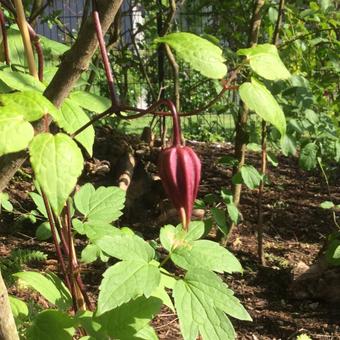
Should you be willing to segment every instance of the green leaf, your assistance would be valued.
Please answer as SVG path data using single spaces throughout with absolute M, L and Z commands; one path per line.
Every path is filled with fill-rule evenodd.
M 6 106 L 13 108 L 14 107 L 18 115 L 23 115 L 24 119 L 28 121 L 35 121 L 39 119 L 48 113 L 54 117 L 58 116 L 58 111 L 54 105 L 45 97 L 39 92 L 35 91 L 25 91 L 21 92 L 16 92 L 8 94 L 4 94 L 0 95 L 0 101 L 1 105 Z
M 340 240 L 338 239 L 334 239 L 328 246 L 326 250 L 326 258 L 329 263 L 336 266 L 340 265 Z
M 56 116 L 55 119 L 59 127 L 60 127 L 66 132 L 70 134 L 74 133 L 80 128 L 90 121 L 89 117 L 87 115 L 80 106 L 75 103 L 69 99 L 65 99 L 65 100 L 60 110 L 60 114 L 57 118 Z M 94 140 L 94 129 L 92 125 L 91 125 L 82 132 L 74 137 L 86 150 L 91 157 Z
M 227 235 L 229 231 L 229 228 L 227 224 L 226 214 L 224 209 L 213 207 L 211 210 L 212 215 L 218 227 L 222 232 L 225 235 Z
M 49 66 L 53 60 L 56 64 L 60 64 L 60 56 L 66 52 L 70 47 L 66 45 L 56 41 L 47 38 L 43 36 L 39 36 L 40 41 L 42 45 L 44 52 L 44 58 L 48 60 L 49 64 Z
M 250 109 L 254 111 L 264 120 L 274 125 L 280 132 L 283 137 L 286 131 L 286 121 L 285 116 L 281 108 L 269 90 L 261 83 L 253 78 L 252 78 L 251 82 L 246 82 L 241 85 L 239 89 L 240 96 L 242 100 Z
M 87 183 L 81 187 L 80 190 L 75 193 L 74 198 L 74 202 L 77 209 L 80 212 L 86 216 L 90 211 L 90 205 L 91 199 L 95 194 L 96 190 L 92 184 L 91 183 Z
M 177 232 L 178 232 L 174 226 L 170 225 L 165 225 L 160 231 L 160 240 L 163 247 L 169 252 L 173 249 L 172 248 L 177 246 L 178 239 L 177 238 Z
M 38 240 L 46 240 L 52 237 L 52 234 L 49 222 L 42 222 L 38 227 L 35 234 Z
M 189 225 L 189 229 L 186 233 L 185 238 L 185 240 L 190 241 L 194 241 L 199 239 L 204 235 L 205 229 L 204 222 L 202 221 L 191 221 Z M 176 227 L 180 230 L 182 229 L 182 225 L 180 225 Z
M 13 275 L 32 288 L 37 291 L 47 300 L 51 303 L 55 305 L 59 308 L 65 310 L 71 307 L 72 303 L 72 299 L 70 293 L 67 288 L 64 284 L 55 274 L 51 273 L 47 273 L 43 275 L 37 272 L 32 272 L 27 271 L 23 272 L 19 272 Z
M 99 323 L 109 336 L 115 339 L 128 340 L 137 339 L 136 333 L 146 327 L 153 318 L 160 310 L 163 302 L 159 299 L 154 297 L 146 298 L 142 296 L 136 299 L 122 305 L 117 308 L 106 313 L 95 319 L 95 321 Z
M 1 192 L 0 193 L 0 207 L 1 207 L 7 211 L 10 212 L 14 211 L 13 210 L 13 206 L 9 200 L 9 195 L 7 193 Z
M 174 285 L 176 281 L 177 280 L 173 278 L 168 276 L 161 273 L 161 278 L 160 283 L 159 285 L 151 295 L 153 297 L 155 297 L 161 300 L 163 304 L 167 306 L 175 313 L 175 309 L 171 299 L 165 288 L 166 288 L 169 283 L 169 279 L 171 279 L 174 281 L 173 284 Z
M 174 292 L 175 304 L 179 320 L 181 330 L 184 340 L 191 340 L 196 339 L 199 334 L 202 335 L 203 340 L 218 340 L 222 339 L 229 340 L 235 339 L 235 332 L 228 318 L 220 311 L 215 309 L 204 301 L 202 301 L 192 293 L 189 286 L 182 280 L 179 280 L 176 284 Z
M 90 339 L 96 340 L 103 339 L 107 340 L 108 336 L 102 326 L 97 320 L 93 312 L 89 311 L 79 311 L 75 317 L 78 324 L 85 329 L 87 334 L 90 335 Z
M 43 81 L 46 86 L 50 83 L 53 78 L 58 70 L 58 67 L 54 66 L 46 66 L 48 67 L 44 67 L 44 76 Z
M 278 80 L 287 79 L 291 77 L 289 72 L 281 60 L 277 49 L 275 45 L 267 44 L 259 44 L 254 47 L 249 48 L 245 49 L 241 49 L 236 53 L 246 56 L 249 61 L 251 69 L 262 77 L 266 79 L 273 80 Z
M 47 196 L 53 210 L 59 215 L 68 197 L 74 188 L 78 177 L 81 173 L 83 168 L 83 157 L 81 151 L 73 140 L 68 136 L 61 133 L 54 135 L 47 133 L 36 135 L 30 145 L 30 158 L 36 179 L 40 186 Z
M 278 160 L 276 156 L 273 152 L 269 151 L 267 151 L 267 155 L 266 156 L 268 161 L 275 167 L 279 166 L 278 165 Z
M 13 207 L 12 203 L 8 200 L 4 200 L 6 201 L 2 201 L 1 204 L 2 208 L 8 212 L 12 212 L 13 211 Z
M 97 259 L 100 255 L 100 249 L 97 245 L 93 244 L 89 244 L 82 250 L 81 255 L 81 261 L 85 263 L 91 263 L 97 260 Z
M 158 268 L 152 264 L 148 263 L 143 260 L 135 259 L 136 260 L 123 261 L 116 264 L 105 271 L 100 287 L 100 291 L 98 299 L 98 315 L 100 315 L 130 301 L 131 300 L 143 295 L 148 298 L 160 283 L 160 272 Z
M 209 41 L 191 33 L 181 32 L 177 33 L 172 33 L 165 36 L 155 39 L 155 43 L 165 43 L 175 50 L 178 57 L 188 63 L 189 63 L 192 68 L 198 71 L 203 75 L 209 78 L 216 79 L 223 78 L 227 72 L 227 66 L 224 64 L 225 60 L 222 54 L 222 50 L 217 46 Z
M 83 224 L 84 235 L 85 234 L 91 241 L 95 241 L 105 236 L 114 236 L 118 233 L 120 233 L 120 230 L 110 224 L 104 222 L 98 221 L 90 221 Z
M 34 192 L 30 192 L 29 194 L 36 206 L 38 210 L 46 219 L 48 218 L 46 210 L 42 196 L 39 194 Z
M 320 4 L 320 8 L 321 6 L 322 11 L 325 11 L 323 12 L 327 11 L 328 8 L 332 6 L 332 2 L 334 1 L 330 0 L 320 0 L 318 1 Z
M 229 273 L 236 272 L 242 272 L 242 266 L 233 254 L 217 243 L 209 240 L 198 240 L 177 248 L 171 253 L 171 260 L 180 267 L 188 270 L 194 268 L 201 268 L 222 273 L 225 272 Z
M 317 164 L 317 159 L 318 147 L 315 143 L 311 142 L 304 146 L 301 151 L 299 161 L 299 166 L 303 169 L 309 171 L 315 168 Z
M 75 194 L 74 199 L 77 210 L 83 214 L 87 220 L 99 221 L 109 223 L 118 219 L 122 214 L 121 210 L 123 209 L 125 200 L 125 192 L 117 187 L 99 187 L 96 191 L 92 185 L 89 183 L 83 186 L 82 186 L 80 190 Z
M 261 152 L 261 145 L 260 145 L 256 143 L 251 143 L 247 144 L 247 150 L 255 152 Z
M 73 319 L 65 313 L 55 310 L 45 310 L 37 315 L 34 319 L 32 325 L 28 330 L 27 335 L 27 340 L 47 340 L 45 339 L 54 340 L 72 340 L 75 333 L 75 323 Z
M 91 93 L 84 91 L 75 91 L 70 94 L 70 99 L 75 103 L 81 107 L 89 111 L 97 113 L 101 113 L 105 111 L 111 107 L 111 102 L 108 98 Z
M 205 300 L 215 306 L 222 311 L 235 318 L 241 320 L 251 321 L 252 320 L 248 313 L 233 293 L 222 280 L 221 278 L 214 273 L 203 269 L 195 269 L 187 272 L 184 279 L 185 282 L 190 288 L 195 295 L 203 301 Z
M 331 209 L 335 206 L 333 202 L 329 201 L 325 201 L 321 203 L 320 206 L 321 208 L 326 209 Z
M 232 325 L 224 312 L 242 320 L 251 320 L 249 315 L 237 299 L 233 295 L 232 291 L 227 288 L 227 287 L 218 276 L 211 272 L 203 270 L 197 270 L 188 272 L 183 280 L 178 280 L 173 292 L 177 312 L 182 333 L 184 340 L 189 340 L 196 339 L 199 333 L 204 340 L 235 339 L 235 333 Z
M 9 113 L 2 108 L 0 110 L 0 156 L 10 153 L 16 152 L 25 149 L 34 136 L 34 130 L 31 124 L 25 121 L 22 115 L 14 115 Z
M 193 241 L 199 239 L 204 234 L 205 230 L 204 223 L 201 221 L 190 222 L 188 232 L 184 231 L 181 224 L 176 227 L 171 225 L 167 225 L 161 228 L 160 235 L 160 240 L 164 248 L 169 252 L 173 249 L 183 244 L 187 244 L 189 241 Z
M 23 91 L 36 91 L 43 92 L 46 88 L 44 84 L 39 81 L 32 76 L 31 75 L 13 71 L 6 71 L 2 70 L 1 72 L 0 70 L 0 80 L 1 80 L 9 87 L 16 90 Z
M 154 257 L 154 249 L 145 241 L 141 238 L 136 235 L 132 235 L 123 233 L 112 236 L 106 236 L 101 238 L 96 241 L 96 245 L 103 251 L 107 254 L 121 260 L 143 260 L 147 262 L 151 261 Z
M 296 153 L 296 142 L 293 136 L 284 135 L 281 139 L 280 142 L 281 149 L 283 154 L 286 156 L 291 155 L 295 155 Z
M 72 219 L 72 224 L 73 228 L 77 233 L 81 235 L 85 235 L 84 225 L 83 222 L 76 218 Z
M 254 189 L 259 186 L 260 183 L 262 178 L 258 171 L 252 166 L 250 165 L 243 165 L 241 168 L 240 172 L 243 180 L 247 187 L 253 190 Z
M 159 339 L 157 335 L 157 334 L 152 326 L 148 325 L 146 325 L 146 326 L 135 334 L 135 336 L 137 339 L 150 340 L 157 340 Z
M 27 67 L 27 62 L 26 60 L 24 47 L 21 34 L 19 29 L 18 29 L 17 25 L 12 25 L 11 27 L 7 29 L 8 48 L 11 64 L 16 65 L 24 66 Z M 4 60 L 4 58 L 1 59 Z
M 15 319 L 23 319 L 27 317 L 29 313 L 28 308 L 25 302 L 13 296 L 9 295 L 9 300 L 12 312 Z
M 270 20 L 272 24 L 276 24 L 278 16 L 278 10 L 274 7 L 270 7 L 268 11 L 268 15 L 269 19 Z
M 237 207 L 234 203 L 231 203 L 227 204 L 227 210 L 230 218 L 232 222 L 236 224 L 238 222 L 239 212 Z
M 312 340 L 312 338 L 311 338 L 306 334 L 301 334 L 297 336 L 296 340 Z
M 172 276 L 171 275 L 168 271 L 161 267 L 160 269 L 161 271 L 161 284 L 164 284 L 165 287 L 169 289 L 173 290 L 176 282 L 176 279 Z

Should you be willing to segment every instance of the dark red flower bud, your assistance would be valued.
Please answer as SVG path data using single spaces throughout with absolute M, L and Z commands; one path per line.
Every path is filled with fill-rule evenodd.
M 195 152 L 189 147 L 181 145 L 180 128 L 179 118 L 173 105 L 169 105 L 173 115 L 173 121 L 174 125 L 173 132 L 173 145 L 170 147 L 163 150 L 160 155 L 159 164 L 159 172 L 165 191 L 179 213 L 181 218 L 183 227 L 187 230 L 190 222 L 194 202 L 196 198 L 200 181 L 201 173 L 201 163 Z
M 181 217 L 184 229 L 187 229 L 190 221 L 194 202 L 197 196 L 200 179 L 201 169 L 201 163 L 195 152 L 190 147 L 178 145 L 170 147 L 162 151 L 159 162 L 159 171 L 165 191 L 177 210 L 178 210 Z

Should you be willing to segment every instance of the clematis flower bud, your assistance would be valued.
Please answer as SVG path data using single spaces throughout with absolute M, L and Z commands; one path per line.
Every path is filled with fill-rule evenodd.
M 188 226 L 192 215 L 193 205 L 197 195 L 201 174 L 201 163 L 197 155 L 190 147 L 182 145 L 180 134 L 180 122 L 175 108 L 172 103 L 167 101 L 172 112 L 173 116 L 173 145 L 163 150 L 160 155 L 159 162 L 159 173 L 166 193 L 178 211 L 180 215 L 184 229 L 188 231 Z

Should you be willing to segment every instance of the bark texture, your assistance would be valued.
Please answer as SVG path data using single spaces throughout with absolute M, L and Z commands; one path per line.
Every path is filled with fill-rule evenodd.
M 248 118 L 248 107 L 243 103 L 240 109 L 237 120 L 236 125 L 235 147 L 235 151 L 234 155 L 238 162 L 238 166 L 234 168 L 233 175 L 239 172 L 241 168 L 245 163 L 246 153 L 246 146 L 248 142 L 247 124 Z M 256 0 L 249 33 L 249 39 L 248 44 L 250 48 L 256 45 L 258 41 L 260 27 L 261 25 L 261 10 L 264 5 L 265 1 L 263 0 Z M 235 184 L 232 189 L 233 193 L 234 204 L 238 207 L 240 200 L 242 188 L 242 184 Z M 228 236 L 232 235 L 232 231 L 235 226 L 234 222 L 231 226 Z M 228 239 L 228 237 L 222 241 L 225 245 Z
M 9 302 L 7 290 L 2 277 L 1 272 L 0 273 L 0 340 L 19 340 L 19 338 L 16 327 L 15 323 Z

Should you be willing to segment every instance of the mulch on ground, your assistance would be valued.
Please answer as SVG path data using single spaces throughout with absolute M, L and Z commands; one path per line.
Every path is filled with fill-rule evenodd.
M 237 256 L 244 268 L 244 275 L 225 276 L 225 280 L 248 310 L 253 319 L 252 323 L 233 320 L 239 339 L 267 340 L 282 339 L 295 339 L 298 334 L 306 333 L 313 339 L 340 339 L 340 308 L 326 301 L 317 301 L 312 299 L 298 300 L 294 298 L 290 288 L 293 276 L 293 269 L 300 261 L 310 266 L 318 254 L 324 239 L 334 228 L 329 211 L 318 208 L 321 202 L 329 199 L 326 186 L 318 173 L 308 173 L 299 169 L 297 159 L 280 156 L 278 167 L 269 166 L 268 176 L 271 183 L 266 187 L 263 199 L 264 213 L 264 247 L 267 264 L 264 268 L 258 263 L 256 234 L 257 216 L 257 190 L 244 190 L 240 207 L 243 219 L 232 234 L 228 248 Z M 34 227 L 26 222 L 23 226 L 7 214 L 2 214 L 0 221 L 0 257 L 7 257 L 17 247 L 40 250 L 49 255 L 46 263 L 34 264 L 33 268 L 41 270 L 57 270 L 53 246 L 48 242 L 38 242 L 34 236 Z M 219 193 L 222 187 L 230 187 L 231 171 L 217 162 L 220 157 L 226 155 L 232 155 L 232 147 L 228 144 L 191 143 L 201 157 L 203 164 L 203 178 L 199 196 L 214 192 Z M 181 339 L 177 317 L 170 310 L 163 308 L 160 315 L 155 318 L 153 324 L 161 340 Z M 8 190 L 16 208 L 22 211 L 34 209 L 27 195 L 31 188 L 30 180 L 21 173 L 12 181 Z M 124 222 L 128 222 L 148 239 L 156 237 L 160 227 L 154 223 L 158 210 L 152 207 L 144 214 L 123 217 Z M 84 280 L 94 300 L 98 291 L 98 286 L 105 266 L 97 264 L 84 268 Z M 333 183 L 330 188 L 334 202 L 340 203 L 339 183 Z M 259 168 L 259 154 L 251 153 L 248 157 L 248 162 Z M 102 176 L 98 182 L 93 176 L 93 181 L 112 185 L 112 178 Z M 103 151 L 94 155 L 102 160 L 110 158 Z M 30 168 L 24 168 L 22 173 L 30 175 Z M 80 240 L 76 243 L 79 248 L 83 247 L 84 241 Z M 38 296 L 33 296 L 37 302 L 41 302 Z M 91 180 L 91 174 L 87 174 L 86 179 Z M 16 288 L 10 289 L 16 294 Z M 149 204 L 156 204 L 151 199 Z M 110 172 L 105 176 L 112 176 Z

